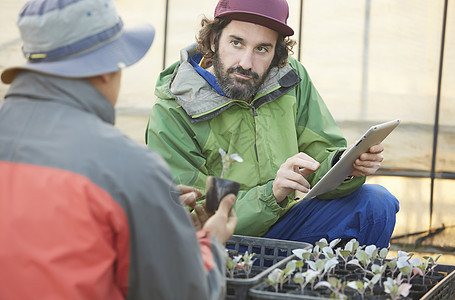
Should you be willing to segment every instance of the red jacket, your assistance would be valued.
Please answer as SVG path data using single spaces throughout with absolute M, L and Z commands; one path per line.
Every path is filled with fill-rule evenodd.
M 64 79 L 23 71 L 13 82 L 0 111 L 0 299 L 168 299 L 202 299 L 223 297 L 225 289 L 224 271 L 225 251 L 215 238 L 203 232 L 199 233 L 200 244 L 185 208 L 179 202 L 177 190 L 166 165 L 159 155 L 130 140 L 114 127 L 114 107 L 86 80 Z

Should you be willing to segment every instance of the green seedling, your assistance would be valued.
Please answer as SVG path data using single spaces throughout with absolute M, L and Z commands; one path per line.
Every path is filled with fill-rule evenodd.
M 346 271 L 347 267 L 347 262 L 350 257 L 354 255 L 359 246 L 359 242 L 355 239 L 351 239 L 349 242 L 348 241 L 344 247 L 345 248 L 336 248 L 335 251 L 336 255 L 341 258 L 344 262 L 344 268 Z
M 410 283 L 411 279 L 418 274 L 422 271 L 417 267 L 420 263 L 420 259 L 416 258 L 414 258 L 408 261 L 405 257 L 400 257 L 397 262 L 397 266 L 402 274 L 407 277 L 407 282 Z
M 277 268 L 272 271 L 265 280 L 267 282 L 274 287 L 276 293 L 277 291 L 283 288 L 284 283 L 286 283 L 295 270 L 296 266 L 296 262 L 297 261 L 293 260 L 289 262 L 288 262 L 285 269 L 283 270 Z
M 236 153 L 229 155 L 221 148 L 219 148 L 219 152 L 222 158 L 222 166 L 223 166 L 220 178 L 224 178 L 224 174 L 231 164 L 235 162 L 243 162 L 243 159 Z
M 408 283 L 404 283 L 402 279 L 401 278 L 401 272 L 396 279 L 388 278 L 386 280 L 383 284 L 384 286 L 384 291 L 388 294 L 389 294 L 392 300 L 395 300 L 400 298 L 401 297 L 407 297 L 412 286 L 412 285 Z
M 324 247 L 322 250 L 323 253 L 327 259 L 330 259 L 336 257 L 336 255 L 334 251 L 331 247 Z
M 387 248 L 383 248 L 379 251 L 378 256 L 381 263 L 381 265 L 383 265 L 387 257 L 389 250 Z
M 317 283 L 314 287 L 316 289 L 320 287 L 325 287 L 329 289 L 332 293 L 331 298 L 342 299 L 347 299 L 347 297 L 344 293 L 344 288 L 345 286 L 342 281 L 337 278 L 333 277 L 329 277 L 327 281 L 321 281 Z
M 252 269 L 253 264 L 256 259 L 254 258 L 253 257 L 257 254 L 253 253 L 249 254 L 248 251 L 246 251 L 237 264 L 238 268 L 241 268 L 245 272 L 246 278 L 249 278 L 249 275 Z
M 239 261 L 241 260 L 242 256 L 234 256 L 233 258 L 229 257 L 228 257 L 226 265 L 227 271 L 231 279 L 235 278 L 234 277 L 234 272 L 236 268 Z
M 283 272 L 283 279 L 280 283 L 280 287 L 282 290 L 282 285 L 290 279 L 292 274 L 294 273 L 296 268 L 297 262 L 296 260 L 292 260 L 287 263 L 285 268 Z
M 217 210 L 222 199 L 228 194 L 232 194 L 237 195 L 241 185 L 237 182 L 226 179 L 224 179 L 224 175 L 229 166 L 234 162 L 241 162 L 244 160 L 237 154 L 227 155 L 223 149 L 219 148 L 219 152 L 221 156 L 222 160 L 222 171 L 220 177 L 216 177 L 211 175 L 207 176 L 206 181 L 206 209 L 213 212 Z
M 434 270 L 438 264 L 437 262 L 438 260 L 441 256 L 441 254 L 439 254 L 435 259 L 431 258 L 433 257 L 427 256 L 422 257 L 427 260 L 430 267 L 431 274 L 433 275 Z
M 305 272 L 299 272 L 294 275 L 293 280 L 295 282 L 300 285 L 301 290 L 301 294 L 304 295 L 304 290 L 306 286 L 310 283 L 313 290 L 314 283 L 316 278 L 318 274 L 316 271 L 309 269 Z
M 226 264 L 226 268 L 229 275 L 232 280 L 234 276 L 234 271 L 237 267 L 237 269 L 242 269 L 244 272 L 246 276 L 248 279 L 251 272 L 253 264 L 256 259 L 252 258 L 257 254 L 253 253 L 249 255 L 247 250 L 243 255 L 239 255 L 235 256 L 232 258 L 228 257 Z
M 313 249 L 311 247 L 307 249 L 293 249 L 292 252 L 294 254 L 300 259 L 302 260 L 306 259 L 304 260 L 310 259 L 311 255 L 312 255 L 312 251 Z
M 352 281 L 347 283 L 347 287 L 348 287 L 357 291 L 360 295 L 362 300 L 365 299 L 365 292 L 368 286 L 363 282 L 359 280 L 355 281 Z
M 276 293 L 278 292 L 279 288 L 278 289 L 279 284 L 281 281 L 284 273 L 282 269 L 276 268 L 271 272 L 265 280 L 272 286 L 274 287 Z
M 311 247 L 307 249 L 293 249 L 292 252 L 295 255 L 301 260 L 299 261 L 297 261 L 296 266 L 299 270 L 301 273 L 304 265 L 304 261 L 310 259 L 310 258 L 312 254 L 312 249 Z

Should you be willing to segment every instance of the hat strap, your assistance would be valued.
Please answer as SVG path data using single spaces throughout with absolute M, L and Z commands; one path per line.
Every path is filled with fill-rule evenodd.
M 100 47 L 118 37 L 123 29 L 123 22 L 119 17 L 119 22 L 113 26 L 105 30 L 77 41 L 71 44 L 67 45 L 51 50 L 47 52 L 25 52 L 22 48 L 25 58 L 30 62 L 40 62 L 53 61 L 75 55 L 79 55 L 85 52 L 87 52 Z

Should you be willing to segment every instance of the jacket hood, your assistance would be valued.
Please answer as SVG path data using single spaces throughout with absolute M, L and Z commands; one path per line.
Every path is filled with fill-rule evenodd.
M 96 115 L 107 123 L 114 124 L 115 120 L 115 110 L 112 104 L 86 79 L 76 79 L 59 77 L 27 71 L 20 72 L 12 83 L 10 88 L 5 96 L 6 101 L 10 97 L 16 97 L 27 98 L 46 101 L 52 101 L 66 104 L 80 109 Z
M 212 88 L 206 80 L 196 72 L 190 62 L 190 57 L 198 52 L 195 43 L 181 50 L 180 55 L 180 62 L 174 64 L 161 73 L 155 92 L 155 95 L 163 99 L 174 99 L 186 112 L 192 118 L 196 118 L 201 115 L 209 113 L 213 111 L 221 109 L 220 112 L 230 106 L 241 100 L 230 99 L 219 94 Z M 268 76 L 262 85 L 260 90 L 253 101 L 263 96 L 280 87 L 291 87 L 298 83 L 300 79 L 289 64 L 282 68 L 273 67 Z M 289 73 L 296 76 L 289 77 Z

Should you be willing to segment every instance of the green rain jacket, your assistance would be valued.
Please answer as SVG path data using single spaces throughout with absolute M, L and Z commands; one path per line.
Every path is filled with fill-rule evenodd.
M 205 192 L 207 175 L 220 176 L 222 169 L 221 157 L 218 151 L 220 147 L 229 154 L 237 153 L 243 158 L 243 162 L 235 162 L 225 171 L 224 178 L 239 182 L 241 186 L 234 208 L 238 219 L 235 234 L 254 236 L 262 236 L 288 210 L 297 202 L 292 194 L 278 205 L 272 191 L 272 183 L 280 166 L 290 157 L 302 151 L 320 162 L 320 169 L 306 178 L 313 187 L 334 163 L 334 158 L 346 148 L 346 141 L 308 75 L 304 67 L 296 60 L 290 57 L 289 64 L 282 68 L 275 68 L 271 70 L 261 89 L 250 103 L 244 101 L 230 99 L 220 95 L 194 69 L 188 60 L 196 52 L 196 44 L 181 50 L 181 61 L 175 63 L 161 73 L 156 86 L 155 94 L 158 98 L 152 109 L 146 132 L 146 142 L 148 147 L 160 153 L 168 163 L 176 183 L 193 186 Z M 344 182 L 336 189 L 317 198 L 324 199 L 333 199 L 350 194 L 365 182 L 365 176 Z

